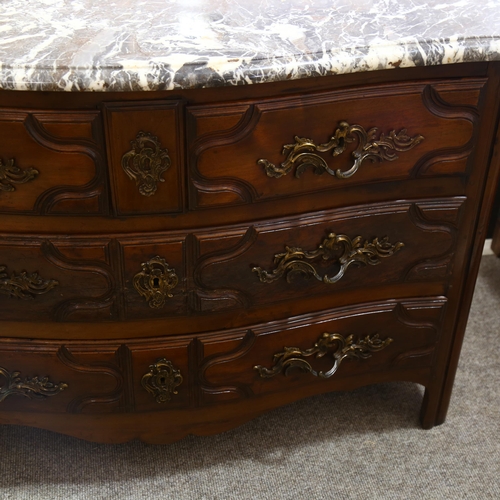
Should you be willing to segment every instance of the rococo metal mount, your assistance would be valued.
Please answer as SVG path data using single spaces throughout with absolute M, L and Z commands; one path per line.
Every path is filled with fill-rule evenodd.
M 394 244 L 389 243 L 387 236 L 381 239 L 375 238 L 370 242 L 366 239 L 363 243 L 363 236 L 358 236 L 351 240 L 348 236 L 331 233 L 314 251 L 305 251 L 301 248 L 285 246 L 286 252 L 274 255 L 275 268 L 270 272 L 256 266 L 251 270 L 258 275 L 261 282 L 270 283 L 285 275 L 289 283 L 295 274 L 301 274 L 308 277 L 313 276 L 318 280 L 328 284 L 332 284 L 340 280 L 344 275 L 348 267 L 353 264 L 360 266 L 370 265 L 372 266 L 380 264 L 380 259 L 389 257 L 405 246 L 401 241 Z M 339 264 L 339 269 L 334 276 L 320 275 L 316 268 L 306 260 L 314 260 L 319 258 L 325 261 L 332 261 L 332 264 Z
M 405 128 L 398 133 L 394 130 L 390 131 L 388 135 L 381 133 L 377 140 L 379 129 L 375 127 L 367 131 L 360 125 L 350 125 L 345 121 L 341 121 L 328 143 L 316 145 L 311 139 L 295 136 L 295 143 L 283 145 L 282 155 L 288 154 L 286 160 L 278 166 L 265 159 L 259 159 L 257 163 L 263 166 L 268 176 L 278 178 L 288 174 L 296 166 L 295 177 L 299 178 L 308 166 L 312 167 L 318 176 L 325 172 L 340 179 L 348 178 L 355 174 L 364 160 L 379 161 L 395 161 L 398 157 L 396 152 L 408 151 L 423 141 L 424 137 L 420 135 L 413 137 L 408 136 Z M 327 163 L 318 153 L 325 153 L 331 151 L 333 157 L 339 156 L 346 150 L 347 144 L 354 142 L 357 137 L 358 143 L 356 148 L 352 153 L 354 160 L 352 167 L 344 171 L 340 169 L 332 170 Z
M 270 378 L 282 372 L 284 375 L 288 375 L 291 369 L 296 368 L 320 378 L 330 378 L 336 372 L 343 360 L 350 358 L 366 359 L 371 357 L 371 353 L 379 351 L 388 346 L 394 340 L 388 337 L 384 340 L 380 339 L 378 334 L 357 340 L 351 334 L 347 337 L 337 333 L 332 333 L 324 332 L 312 348 L 305 350 L 295 347 L 284 347 L 284 351 L 273 355 L 274 363 L 273 367 L 269 369 L 259 365 L 254 367 L 259 373 L 262 378 Z M 333 367 L 326 372 L 314 370 L 310 363 L 303 358 L 315 355 L 317 359 L 324 356 L 331 352 L 334 362 Z

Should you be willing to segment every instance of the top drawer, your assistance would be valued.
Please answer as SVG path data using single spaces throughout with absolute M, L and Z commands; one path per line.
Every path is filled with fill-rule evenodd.
M 477 108 L 485 79 L 470 79 L 457 82 L 439 81 L 365 87 L 299 97 L 260 101 L 247 101 L 232 105 L 225 104 L 188 107 L 188 123 L 190 151 L 189 167 L 191 208 L 206 208 L 214 206 L 242 204 L 364 184 L 429 176 L 468 175 L 469 159 L 477 133 L 478 117 Z

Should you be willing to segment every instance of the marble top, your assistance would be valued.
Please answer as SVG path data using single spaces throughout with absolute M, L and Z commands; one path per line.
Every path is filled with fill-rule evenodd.
M 307 0 L 0 0 L 0 88 L 18 90 L 102 91 L 165 90 L 247 84 L 402 67 L 439 65 L 472 61 L 500 60 L 500 0 Z

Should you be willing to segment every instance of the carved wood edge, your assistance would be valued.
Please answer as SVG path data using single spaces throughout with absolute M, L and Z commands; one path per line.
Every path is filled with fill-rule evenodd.
M 198 256 L 199 248 L 199 241 L 194 234 L 192 236 L 195 240 L 193 244 L 198 250 L 196 253 L 196 261 L 193 271 L 193 279 L 196 290 L 193 291 L 201 300 L 206 299 L 210 300 L 217 299 L 231 300 L 242 307 L 247 307 L 251 304 L 251 299 L 250 295 L 241 290 L 224 288 L 215 288 L 204 285 L 202 276 L 205 269 L 212 265 L 218 265 L 222 263 L 227 263 L 245 253 L 257 240 L 258 234 L 254 227 L 250 226 L 243 235 L 240 240 L 230 247 L 205 254 L 201 258 Z
M 410 221 L 421 231 L 433 233 L 438 232 L 445 234 L 450 238 L 450 244 L 448 248 L 435 257 L 426 258 L 410 265 L 403 273 L 403 281 L 410 281 L 413 279 L 418 279 L 418 272 L 423 269 L 428 270 L 436 270 L 443 269 L 446 274 L 451 263 L 456 244 L 459 223 L 464 200 L 458 200 L 454 202 L 447 201 L 443 206 L 447 206 L 456 210 L 457 214 L 455 222 L 432 221 L 426 218 L 422 209 L 426 206 L 425 203 L 413 203 L 408 212 Z
M 108 215 L 108 211 L 105 183 L 105 163 L 100 145 L 99 145 L 97 132 L 93 132 L 94 139 L 80 138 L 59 138 L 52 135 L 46 130 L 41 122 L 32 114 L 28 114 L 24 121 L 25 129 L 33 140 L 43 147 L 58 153 L 72 153 L 83 154 L 91 159 L 95 167 L 95 177 L 82 186 L 55 186 L 42 193 L 37 199 L 34 206 L 35 213 L 44 214 L 50 213 L 57 203 L 67 200 L 82 200 L 97 197 L 99 201 L 99 209 L 101 214 Z
M 90 311 L 110 307 L 114 304 L 116 293 L 116 281 L 112 267 L 106 263 L 100 261 L 84 260 L 73 260 L 66 257 L 59 251 L 51 241 L 45 240 L 41 245 L 42 252 L 45 258 L 54 265 L 61 269 L 76 272 L 84 272 L 97 274 L 103 277 L 106 281 L 108 290 L 96 297 L 83 297 L 65 300 L 57 305 L 52 312 L 53 318 L 57 321 L 62 321 L 66 320 L 74 313 L 78 311 Z
M 214 394 L 233 393 L 245 397 L 250 397 L 254 394 L 252 390 L 248 385 L 242 384 L 235 384 L 217 385 L 210 382 L 206 372 L 213 367 L 221 364 L 233 362 L 245 356 L 252 348 L 255 342 L 256 337 L 252 330 L 248 330 L 238 346 L 231 350 L 221 353 L 217 353 L 204 358 L 198 370 L 198 377 L 201 391 L 207 394 Z
M 417 178 L 425 175 L 426 171 L 434 165 L 443 161 L 457 161 L 469 157 L 473 150 L 478 131 L 479 115 L 477 107 L 466 105 L 453 105 L 446 102 L 442 97 L 434 86 L 427 84 L 422 91 L 422 101 L 427 110 L 437 117 L 450 120 L 462 120 L 469 121 L 472 125 L 472 131 L 471 136 L 467 143 L 461 146 L 452 148 L 443 148 L 428 153 L 418 160 L 415 164 L 410 173 L 410 178 Z
M 99 392 L 99 387 L 96 387 L 97 393 L 81 396 L 72 400 L 67 406 L 67 413 L 81 413 L 83 409 L 90 405 L 100 404 L 109 405 L 120 402 L 124 396 L 125 382 L 122 369 L 131 370 L 130 359 L 126 345 L 121 347 L 115 353 L 115 358 L 118 357 L 122 360 L 117 364 L 104 361 L 96 361 L 85 363 L 78 361 L 76 357 L 71 353 L 67 347 L 63 345 L 59 349 L 57 353 L 57 358 L 65 365 L 73 370 L 90 375 L 102 375 L 111 376 L 115 382 L 115 387 L 111 392 L 103 394 Z M 128 397 L 127 402 L 130 406 L 130 392 L 126 390 Z
M 197 166 L 197 158 L 206 151 L 212 148 L 226 146 L 241 140 L 252 132 L 262 116 L 258 105 L 249 105 L 239 122 L 234 126 L 227 130 L 204 134 L 203 136 L 194 142 L 192 150 L 190 163 L 191 167 L 191 183 L 194 187 L 192 199 L 196 201 L 196 190 L 205 193 L 232 192 L 239 197 L 242 203 L 249 203 L 256 200 L 259 196 L 254 186 L 250 183 L 242 179 L 234 177 L 227 177 L 209 178 L 201 174 Z M 189 208 L 200 208 L 196 202 Z

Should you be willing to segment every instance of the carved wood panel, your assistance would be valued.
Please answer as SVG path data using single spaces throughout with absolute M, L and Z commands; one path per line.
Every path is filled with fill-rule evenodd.
M 301 391 L 306 387 L 317 392 L 331 390 L 336 386 L 336 381 L 356 376 L 362 379 L 364 374 L 370 374 L 372 381 L 384 372 L 411 370 L 420 372 L 423 378 L 428 378 L 438 343 L 446 301 L 443 297 L 371 303 L 294 318 L 251 327 L 247 330 L 227 332 L 224 338 L 201 340 L 203 355 L 199 365 L 200 396 L 202 404 L 208 404 L 251 397 L 255 395 L 292 390 Z M 304 351 L 313 347 L 324 332 L 337 333 L 346 337 L 352 335 L 355 341 L 377 336 L 382 341 L 392 339 L 385 348 L 364 358 L 354 358 L 343 361 L 337 372 L 330 378 L 315 377 L 311 373 L 292 368 L 285 373 L 281 371 L 269 378 L 260 376 L 256 366 L 272 367 L 277 361 L 277 356 L 287 348 L 296 347 Z M 318 372 L 326 373 L 332 366 L 332 356 L 330 352 L 323 355 L 304 358 Z
M 471 79 L 452 83 L 443 81 L 368 87 L 277 100 L 241 102 L 231 107 L 216 105 L 188 107 L 190 156 L 188 160 L 190 176 L 190 208 L 200 208 L 244 204 L 330 189 L 342 189 L 349 186 L 419 177 L 466 176 L 469 155 L 477 138 L 478 102 L 486 80 Z M 369 157 L 347 178 L 340 178 L 334 172 L 349 172 L 360 153 L 353 153 L 362 140 L 350 134 L 333 148 L 329 147 L 341 122 L 359 126 L 367 132 L 376 154 Z M 278 166 L 291 160 L 291 150 L 287 145 L 292 145 L 309 141 L 302 149 L 289 174 L 273 175 L 265 165 L 271 163 Z M 394 146 L 394 138 L 416 139 L 409 149 Z M 326 174 L 325 164 L 333 171 Z
M 223 233 L 197 233 L 198 262 L 193 271 L 196 299 L 190 303 L 201 311 L 228 308 L 255 307 L 288 301 L 297 302 L 312 296 L 341 294 L 350 289 L 368 290 L 373 287 L 411 281 L 446 281 L 449 277 L 456 244 L 456 234 L 460 221 L 463 198 L 428 201 L 402 202 L 355 207 L 282 221 L 269 221 Z
M 100 115 L 97 111 L 74 111 L 70 112 L 24 111 L 5 110 L 0 113 L 0 132 L 2 139 L 0 150 L 0 170 L 10 179 L 0 185 L 0 212 L 9 213 L 59 214 L 107 214 L 109 210 L 106 183 L 106 171 Z M 11 164 L 17 169 L 17 180 L 12 183 L 12 173 L 5 173 L 5 166 Z M 24 173 L 25 178 L 21 183 L 18 178 Z M 26 181 L 27 172 L 33 173 Z

